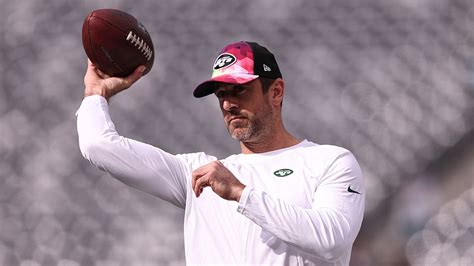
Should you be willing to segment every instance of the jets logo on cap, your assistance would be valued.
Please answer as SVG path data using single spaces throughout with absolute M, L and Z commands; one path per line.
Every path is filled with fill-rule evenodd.
M 236 59 L 234 55 L 228 53 L 224 53 L 220 55 L 219 55 L 214 63 L 213 68 L 215 70 L 216 70 L 227 67 L 231 65 L 236 62 Z

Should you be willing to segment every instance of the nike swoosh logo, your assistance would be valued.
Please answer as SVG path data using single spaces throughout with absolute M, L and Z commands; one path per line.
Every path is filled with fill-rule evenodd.
M 347 190 L 348 192 L 357 194 L 361 195 L 361 193 L 359 193 L 359 192 L 352 189 L 351 190 L 351 186 L 349 186 Z

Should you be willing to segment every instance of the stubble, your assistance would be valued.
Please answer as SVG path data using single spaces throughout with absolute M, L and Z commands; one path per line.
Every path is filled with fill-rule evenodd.
M 273 111 L 269 104 L 265 103 L 259 113 L 255 114 L 254 116 L 236 120 L 232 121 L 227 125 L 227 129 L 231 137 L 241 142 L 252 142 L 267 134 L 272 130 L 273 126 Z

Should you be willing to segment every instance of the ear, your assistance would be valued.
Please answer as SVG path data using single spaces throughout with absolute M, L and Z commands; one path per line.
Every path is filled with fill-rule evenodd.
M 271 86 L 270 91 L 273 105 L 277 106 L 281 106 L 281 104 L 283 100 L 285 84 L 284 85 L 284 80 L 280 78 L 277 78 L 273 83 Z

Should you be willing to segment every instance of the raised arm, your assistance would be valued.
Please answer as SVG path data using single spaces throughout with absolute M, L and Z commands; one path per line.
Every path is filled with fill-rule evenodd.
M 131 86 L 135 81 L 139 79 L 143 70 L 139 68 L 129 76 L 125 78 L 108 77 L 100 72 L 90 62 L 84 79 L 85 85 L 85 97 L 77 113 L 77 126 L 79 138 L 79 145 L 83 156 L 95 166 L 109 173 L 122 182 L 135 188 L 163 199 L 179 207 L 184 207 L 186 195 L 186 178 L 190 173 L 187 164 L 177 156 L 172 155 L 150 145 L 120 136 L 116 130 L 109 114 L 107 99 L 119 92 Z

